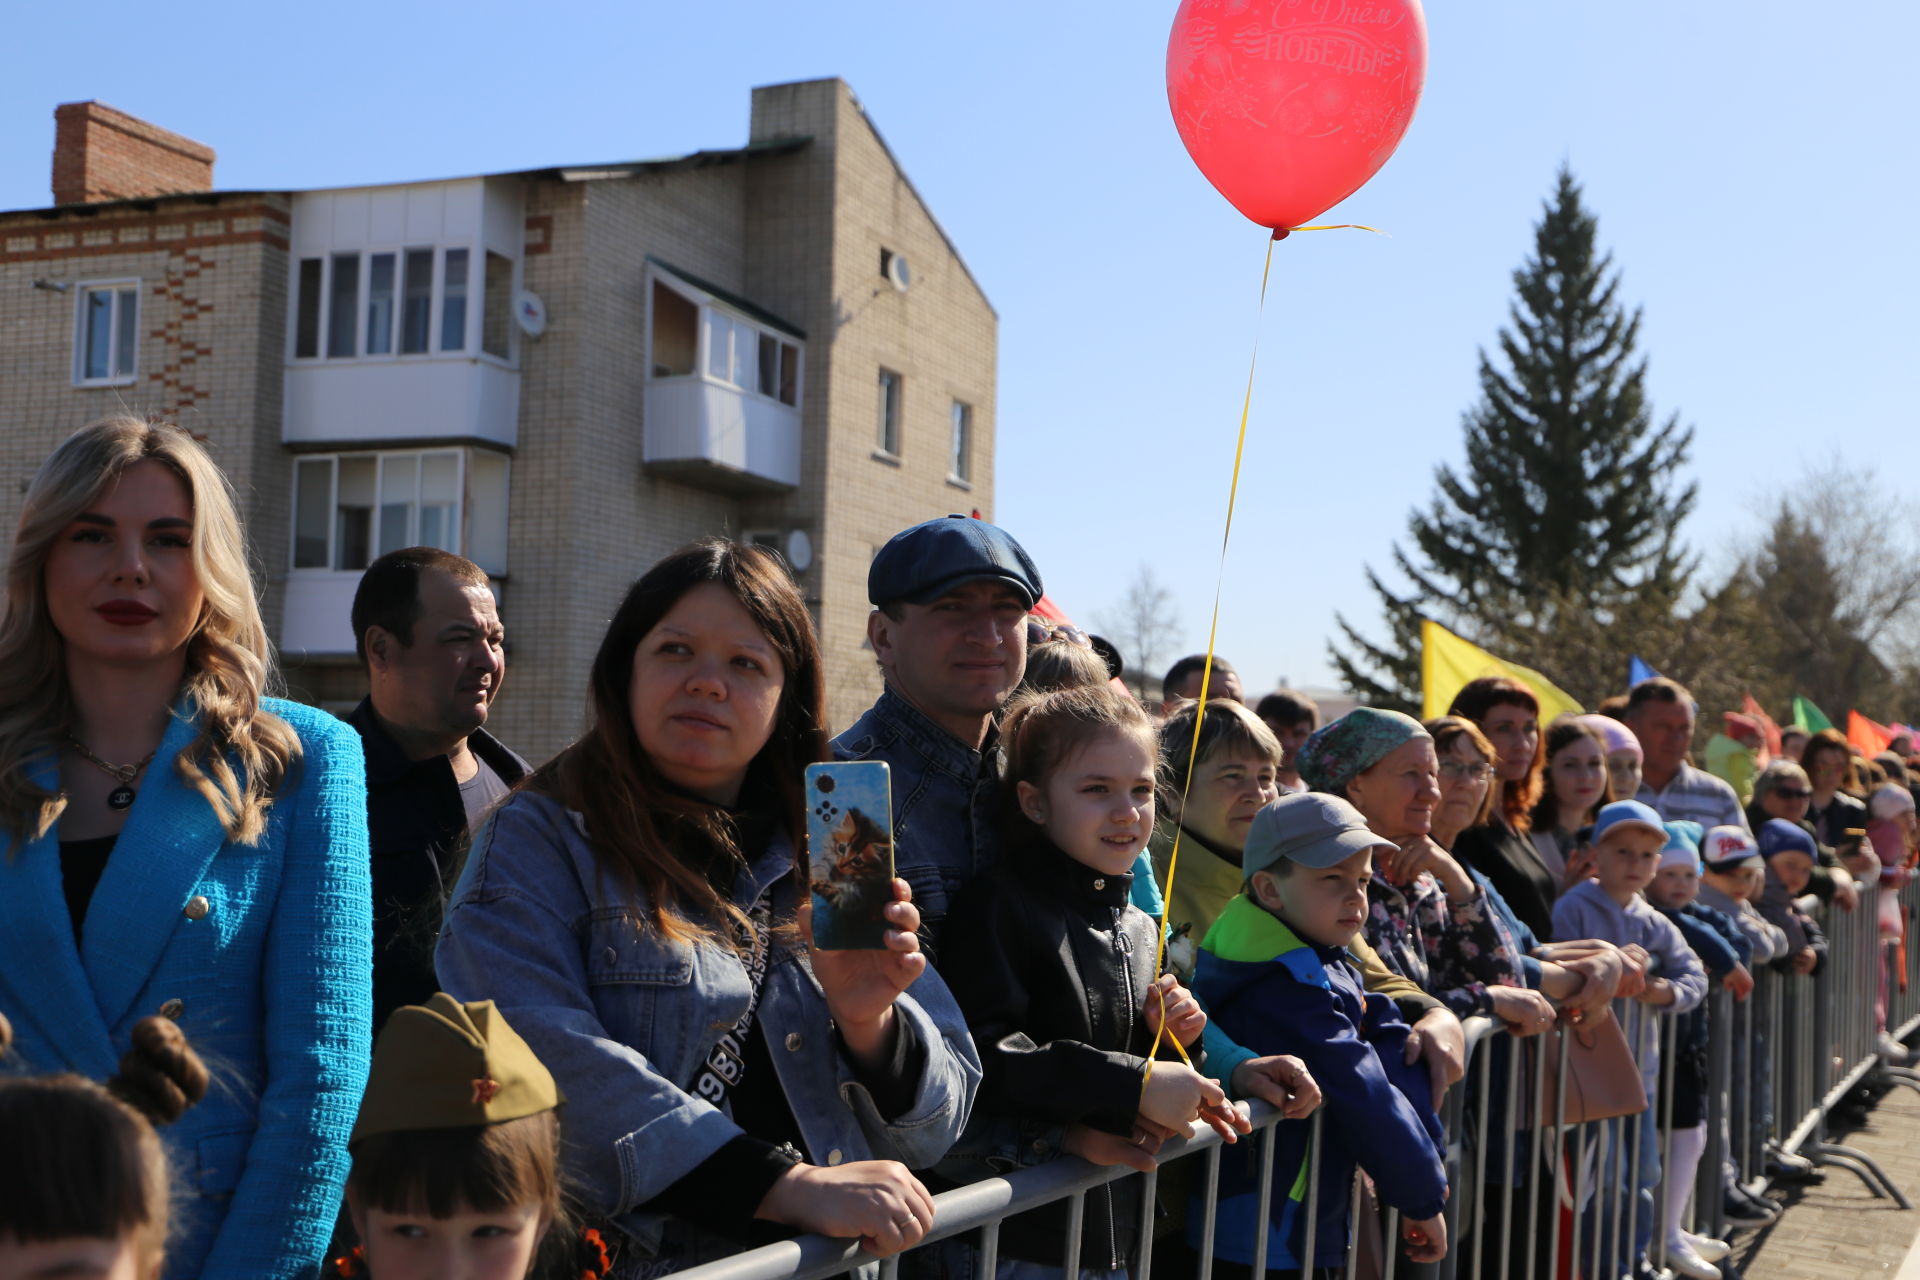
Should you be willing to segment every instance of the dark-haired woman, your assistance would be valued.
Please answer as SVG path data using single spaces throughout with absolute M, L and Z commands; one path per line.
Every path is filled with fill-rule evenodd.
M 581 739 L 532 775 L 479 834 L 455 890 L 435 958 L 441 983 L 456 999 L 492 999 L 553 1073 L 569 1102 L 563 1127 L 570 1176 L 591 1210 L 620 1229 L 614 1276 L 658 1275 L 794 1229 L 862 1239 L 879 1256 L 913 1246 L 931 1225 L 931 1197 L 906 1168 L 931 1165 L 960 1134 L 981 1069 L 962 1018 L 917 946 L 918 914 L 899 880 L 884 951 L 826 952 L 805 941 L 802 769 L 829 756 L 818 649 L 807 610 L 778 561 L 759 550 L 711 540 L 670 555 L 633 585 L 609 626 L 591 670 L 592 726 Z
M 1487 877 L 1498 889 L 1512 910 L 1541 940 L 1552 939 L 1552 907 L 1560 887 L 1529 838 L 1532 809 L 1541 794 L 1544 758 L 1538 701 L 1529 686 L 1506 677 L 1485 677 L 1469 682 L 1456 696 L 1447 714 L 1471 720 L 1495 747 L 1493 813 L 1489 820 L 1460 833 L 1452 853 Z

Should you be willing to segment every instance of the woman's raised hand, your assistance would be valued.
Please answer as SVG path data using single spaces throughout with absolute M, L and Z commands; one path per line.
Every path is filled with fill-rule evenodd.
M 884 909 L 884 917 L 892 927 L 884 934 L 885 950 L 819 950 L 814 947 L 810 901 L 802 901 L 797 918 L 809 950 L 812 967 L 824 993 L 828 1008 L 849 1050 L 862 1065 L 873 1066 L 883 1062 L 891 1052 L 895 999 L 919 977 L 927 964 L 916 933 L 921 921 L 907 881 L 896 878 L 893 882 L 895 900 Z

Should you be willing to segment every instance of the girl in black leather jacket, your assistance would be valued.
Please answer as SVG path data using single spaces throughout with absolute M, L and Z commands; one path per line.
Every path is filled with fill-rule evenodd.
M 1004 724 L 1010 828 L 1005 857 L 956 896 L 946 927 L 940 969 L 965 1014 L 982 1059 L 983 1079 L 967 1135 L 942 1170 L 960 1182 L 1067 1151 L 1097 1162 L 1149 1168 L 1161 1140 L 1204 1118 L 1229 1138 L 1247 1126 L 1216 1083 L 1182 1061 L 1176 1041 L 1198 1059 L 1205 1014 L 1171 974 L 1155 974 L 1157 924 L 1129 902 L 1132 866 L 1153 831 L 1157 749 L 1153 725 L 1136 703 L 1102 685 L 1042 693 L 1015 704 Z M 1137 1181 L 1108 1183 L 1088 1197 L 1079 1262 L 1081 1271 L 1122 1272 L 1135 1262 L 1142 1209 Z M 1014 1217 L 1001 1228 L 1002 1275 L 1032 1276 L 1036 1266 L 1059 1268 L 1066 1245 L 1065 1202 Z M 1147 1067 L 1163 1017 L 1158 1060 Z

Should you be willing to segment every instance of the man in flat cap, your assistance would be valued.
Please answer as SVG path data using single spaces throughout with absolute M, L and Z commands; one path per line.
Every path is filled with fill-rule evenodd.
M 937 941 L 951 895 L 999 854 L 995 820 L 998 787 L 996 715 L 1025 672 L 1027 615 L 1044 590 L 1037 567 L 1015 539 L 995 524 L 951 514 L 904 529 L 881 549 L 870 567 L 868 638 L 884 675 L 885 687 L 876 703 L 833 742 L 837 758 L 886 761 L 891 769 L 896 870 L 912 887 L 930 957 L 938 961 Z

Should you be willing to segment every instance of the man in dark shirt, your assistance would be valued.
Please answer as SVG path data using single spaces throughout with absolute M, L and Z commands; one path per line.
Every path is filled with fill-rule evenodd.
M 471 830 L 528 770 L 526 762 L 483 729 L 504 674 L 503 633 L 485 572 L 468 560 L 432 547 L 413 547 L 384 555 L 368 568 L 357 589 L 351 616 L 358 653 L 369 675 L 370 693 L 347 719 L 362 737 L 366 758 L 374 908 L 374 1012 L 376 1029 L 400 1005 L 424 1003 L 437 988 L 432 955 L 442 904 Z

